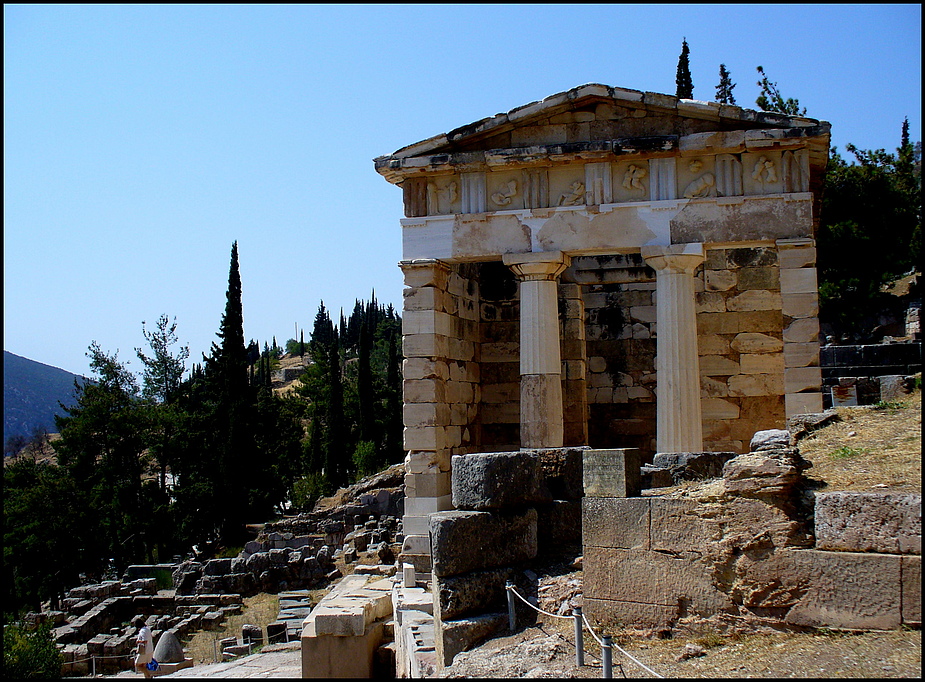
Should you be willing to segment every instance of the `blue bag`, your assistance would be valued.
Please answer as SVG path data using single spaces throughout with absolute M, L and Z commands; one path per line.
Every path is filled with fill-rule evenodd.
M 146 664 L 147 669 L 151 671 L 155 671 L 157 670 L 159 666 L 158 662 L 154 659 L 152 658 L 150 662 Z

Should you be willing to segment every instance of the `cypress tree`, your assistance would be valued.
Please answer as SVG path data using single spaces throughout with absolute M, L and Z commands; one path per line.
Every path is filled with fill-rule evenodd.
M 689 48 L 685 38 L 682 43 L 682 48 L 678 62 L 676 78 L 676 95 L 678 98 L 689 99 L 693 99 L 693 87 L 689 64 Z
M 366 441 L 375 441 L 375 423 L 373 387 L 371 365 L 370 361 L 371 357 L 372 333 L 365 319 L 360 326 L 359 335 L 357 386 L 359 409 L 359 440 Z
M 336 332 L 329 347 L 328 360 L 328 399 L 326 419 L 325 458 L 325 474 L 334 490 L 346 485 L 348 479 L 346 439 L 347 435 L 345 426 L 343 386 L 341 373 L 339 339 Z
M 719 75 L 720 79 L 719 83 L 716 87 L 716 94 L 715 101 L 724 104 L 736 105 L 735 99 L 732 91 L 736 84 L 732 83 L 730 75 L 724 64 L 720 64 L 719 71 Z
M 248 374 L 247 350 L 244 339 L 241 278 L 239 271 L 237 241 L 232 247 L 226 305 L 218 334 L 222 344 L 214 344 L 210 362 L 216 394 L 216 446 L 220 476 L 216 499 L 221 502 L 224 512 L 220 531 L 223 541 L 234 543 L 244 532 L 243 522 L 247 511 L 247 457 L 252 449 L 253 442 L 249 421 L 251 402 Z

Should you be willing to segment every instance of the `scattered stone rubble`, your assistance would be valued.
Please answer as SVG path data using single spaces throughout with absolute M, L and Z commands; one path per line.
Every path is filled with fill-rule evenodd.
M 91 673 L 95 666 L 96 672 L 113 672 L 132 668 L 136 635 L 143 624 L 152 630 L 156 648 L 165 632 L 178 641 L 199 629 L 215 629 L 229 614 L 241 612 L 241 596 L 237 594 L 174 595 L 169 592 L 158 593 L 155 578 L 143 578 L 127 582 L 111 581 L 72 588 L 63 601 L 65 612 L 52 612 L 38 616 L 55 622 L 54 636 L 64 657 L 63 675 L 82 675 Z M 167 661 L 165 649 L 165 663 L 175 663 L 183 668 L 187 660 Z M 174 645 L 170 658 L 176 658 L 176 649 Z M 97 657 L 95 664 L 91 661 L 90 657 Z
M 243 597 L 265 592 L 280 594 L 280 611 L 276 622 L 267 625 L 266 639 L 271 643 L 297 639 L 312 606 L 309 590 L 319 588 L 343 576 L 335 562 L 374 564 L 356 566 L 355 573 L 382 576 L 394 574 L 394 559 L 401 547 L 402 481 L 403 465 L 394 466 L 339 493 L 340 504 L 316 513 L 304 514 L 266 525 L 263 530 L 237 557 L 208 559 L 203 551 L 178 564 L 157 565 L 158 569 L 172 569 L 174 590 L 158 592 L 156 578 L 126 579 L 137 571 L 129 570 L 122 581 L 113 580 L 72 588 L 62 602 L 63 610 L 28 614 L 26 620 L 31 623 L 52 622 L 57 643 L 64 656 L 63 675 L 84 675 L 93 672 L 91 657 L 96 657 L 96 672 L 112 672 L 132 668 L 135 636 L 143 623 L 152 629 L 156 649 L 163 640 L 165 664 L 183 667 L 188 659 L 173 662 L 180 641 L 197 631 L 219 628 L 229 614 L 241 613 Z M 223 659 L 247 653 L 264 639 L 259 627 L 245 624 L 241 636 L 222 639 Z

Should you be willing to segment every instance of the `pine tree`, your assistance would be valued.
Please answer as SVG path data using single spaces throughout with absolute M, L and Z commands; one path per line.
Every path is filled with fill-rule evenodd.
M 779 113 L 792 116 L 803 116 L 807 113 L 805 107 L 800 109 L 799 100 L 792 98 L 784 99 L 777 88 L 777 84 L 770 82 L 763 70 L 763 66 L 758 66 L 757 70 L 761 77 L 757 84 L 761 89 L 761 93 L 756 100 L 756 105 L 763 111 Z
M 719 75 L 720 79 L 719 83 L 716 87 L 716 94 L 715 101 L 724 104 L 736 105 L 735 99 L 732 91 L 737 84 L 731 82 L 731 77 L 724 64 L 720 64 L 719 71 Z
M 682 48 L 678 62 L 676 80 L 676 97 L 683 99 L 693 99 L 693 86 L 689 64 L 689 48 L 685 38 L 682 43 Z

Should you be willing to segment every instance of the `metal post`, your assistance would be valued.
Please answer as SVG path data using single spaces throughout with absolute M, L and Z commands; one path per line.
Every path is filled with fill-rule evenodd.
M 95 656 L 91 656 L 92 672 L 92 676 L 95 677 L 96 675 L 96 658 Z
M 604 644 L 602 648 L 603 670 L 603 678 L 608 679 L 612 678 L 612 639 L 610 635 L 605 635 L 602 637 Z
M 514 632 L 516 628 L 516 618 L 514 606 L 514 595 L 511 593 L 514 586 L 512 581 L 507 581 L 506 585 L 507 603 L 508 607 L 509 627 L 510 631 Z
M 583 636 L 582 611 L 580 607 L 573 607 L 575 635 L 576 657 L 576 665 L 580 667 L 584 665 Z

